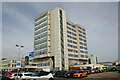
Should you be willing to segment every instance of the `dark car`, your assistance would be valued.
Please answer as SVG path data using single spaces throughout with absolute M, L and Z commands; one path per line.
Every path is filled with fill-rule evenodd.
M 117 71 L 119 70 L 115 67 L 111 68 L 111 71 Z
M 14 80 L 7 77 L 3 76 L 2 75 L 0 80 Z
M 78 72 L 79 71 L 69 71 L 63 75 L 65 76 L 63 77 L 68 78 L 72 78 L 74 74 Z
M 109 71 L 108 67 L 103 67 L 104 71 L 104 72 L 108 72 Z
M 32 75 L 35 76 L 40 76 L 47 75 L 51 72 L 40 71 L 38 72 L 36 72 Z
M 86 72 L 87 72 L 88 75 L 89 73 L 90 75 L 91 71 L 90 69 L 82 69 Z
M 55 77 L 63 77 L 66 72 L 67 74 L 67 71 L 58 71 L 55 73 Z

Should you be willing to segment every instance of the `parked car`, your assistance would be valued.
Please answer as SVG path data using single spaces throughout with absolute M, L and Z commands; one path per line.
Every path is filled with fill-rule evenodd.
M 89 69 L 82 69 L 88 73 L 86 74 L 90 74 L 91 72 L 91 70 Z
M 30 73 L 17 73 L 15 74 L 14 75 L 14 79 L 20 78 L 23 79 L 27 79 L 29 78 L 34 74 Z
M 73 77 L 75 78 L 79 78 L 86 77 L 87 76 L 87 72 L 83 70 L 80 70 L 82 71 L 77 71 L 79 72 L 75 73 Z
M 94 74 L 95 73 L 95 69 L 88 69 L 90 70 L 90 74 Z
M 77 73 L 77 71 L 69 71 L 65 73 L 64 76 L 66 78 L 72 78 L 75 73 Z
M 3 75 L 6 77 L 7 77 L 13 73 L 16 73 L 14 72 L 8 72 Z
M 96 72 L 94 73 L 98 73 L 100 71 L 97 69 L 92 69 Z
M 13 79 L 17 76 L 17 73 L 12 73 L 8 75 L 8 78 Z
M 67 74 L 67 71 L 58 71 L 55 73 L 55 77 L 63 77 L 66 72 Z
M 112 67 L 111 70 L 112 71 L 116 71 L 119 70 L 115 67 Z
M 41 78 L 49 80 L 54 80 L 53 74 L 50 72 L 40 71 L 42 72 L 35 73 L 30 77 L 28 78 L 33 79 L 41 79 Z
M 105 71 L 103 72 L 108 72 L 108 70 L 109 72 L 108 67 L 103 67 L 101 68 Z

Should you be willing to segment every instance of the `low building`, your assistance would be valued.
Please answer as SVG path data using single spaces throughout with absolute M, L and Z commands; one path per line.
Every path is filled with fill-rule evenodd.
M 100 62 L 99 64 L 106 66 L 112 66 L 113 64 L 113 62 Z
M 2 68 L 1 66 L 3 72 L 4 71 L 11 71 L 17 69 L 17 62 L 20 61 L 21 62 L 21 66 L 24 66 L 25 59 L 24 58 L 20 59 L 14 58 L 2 58 L 1 63 Z
M 75 65 L 70 67 L 69 70 L 70 70 L 83 69 L 89 69 L 98 68 L 96 67 L 100 68 L 105 66 L 98 64 L 81 64 L 79 65 Z
M 89 56 L 89 64 L 98 64 L 97 56 L 92 54 L 92 55 Z

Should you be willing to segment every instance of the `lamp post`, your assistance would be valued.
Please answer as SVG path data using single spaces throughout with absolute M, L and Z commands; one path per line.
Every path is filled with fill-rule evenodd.
M 19 56 L 18 54 L 19 61 L 22 61 L 20 59 L 20 47 L 21 48 L 25 47 L 17 44 L 17 45 L 15 46 L 19 48 Z M 20 70 L 18 67 L 17 74 L 17 80 L 18 80 L 18 70 Z M 20 63 L 21 62 L 19 62 L 19 63 Z
M 20 60 L 20 47 L 21 48 L 25 47 L 17 44 L 17 45 L 15 46 L 19 48 L 19 55 L 18 56 Z

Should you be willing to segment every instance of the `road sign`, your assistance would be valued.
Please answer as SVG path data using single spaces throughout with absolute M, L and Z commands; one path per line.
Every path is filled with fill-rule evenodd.
M 17 61 L 17 63 L 16 67 L 21 67 L 21 61 Z

